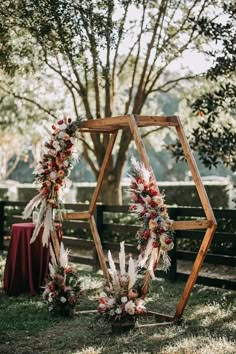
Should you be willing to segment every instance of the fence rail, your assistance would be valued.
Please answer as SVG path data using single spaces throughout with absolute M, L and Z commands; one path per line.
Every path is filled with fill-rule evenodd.
M 127 222 L 127 217 L 130 217 L 128 210 L 128 206 L 104 205 L 97 205 L 95 214 L 97 225 L 104 251 L 110 250 L 118 253 L 120 240 L 127 240 L 126 245 L 126 252 L 132 254 L 139 254 L 136 248 L 135 235 L 140 226 Z M 204 264 L 213 264 L 217 266 L 225 266 L 236 267 L 236 210 L 228 209 L 222 210 L 218 209 L 214 209 L 214 211 L 219 227 L 214 237 L 209 251 L 206 257 Z M 99 269 L 99 264 L 93 240 L 90 231 L 89 223 L 86 221 L 71 220 L 63 222 L 64 243 L 68 247 L 80 251 L 70 258 L 72 261 L 91 266 L 95 269 Z M 158 271 L 158 276 L 162 277 L 166 276 L 173 281 L 177 279 L 185 281 L 188 276 L 188 272 L 178 272 L 178 261 L 182 260 L 192 262 L 196 257 L 198 247 L 204 235 L 204 231 L 188 230 L 175 231 L 175 247 L 170 253 L 172 264 L 168 274 Z M 22 213 L 25 203 L 20 202 L 0 201 L 0 249 L 6 248 L 6 242 L 7 236 L 10 236 L 10 228 L 13 223 L 22 222 Z M 199 208 L 179 207 L 169 207 L 169 216 L 174 220 L 193 220 L 204 216 L 203 210 Z M 236 280 L 205 276 L 200 275 L 197 280 L 197 283 L 211 286 L 222 287 L 236 290 Z M 89 208 L 87 204 L 66 204 L 64 209 L 72 211 L 85 211 Z

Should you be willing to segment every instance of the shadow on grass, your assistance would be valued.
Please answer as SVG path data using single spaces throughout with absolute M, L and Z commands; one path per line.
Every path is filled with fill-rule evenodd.
M 156 327 L 136 329 L 127 334 L 118 336 L 112 335 L 110 324 L 98 318 L 96 314 L 77 315 L 71 319 L 49 316 L 47 309 L 40 296 L 34 297 L 23 296 L 9 298 L 4 293 L 0 294 L 0 354 L 6 354 L 55 354 L 95 354 L 102 353 L 106 354 L 135 353 L 179 353 L 183 354 L 202 353 L 194 351 L 197 344 L 204 346 L 212 338 L 219 338 L 223 335 L 229 343 L 233 338 L 233 329 L 232 325 L 234 318 L 235 292 L 222 289 L 209 288 L 197 285 L 191 295 L 184 314 L 185 320 L 181 326 Z M 185 283 L 178 282 L 174 283 L 157 279 L 152 285 L 147 301 L 147 309 L 173 315 Z M 103 283 L 103 277 L 93 273 L 80 271 L 84 289 L 84 294 L 80 299 L 76 310 L 96 310 L 98 294 Z M 216 345 L 216 353 L 221 354 Z M 182 348 L 181 343 L 185 345 L 186 349 Z M 150 322 L 155 321 L 150 318 Z

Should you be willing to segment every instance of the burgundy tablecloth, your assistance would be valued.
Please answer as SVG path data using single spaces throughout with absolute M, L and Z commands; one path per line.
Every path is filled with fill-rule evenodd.
M 17 224 L 12 224 L 11 236 L 4 274 L 4 289 L 9 296 L 25 293 L 32 295 L 36 295 L 40 290 L 48 273 L 49 255 L 49 248 L 42 246 L 41 237 L 42 239 L 42 229 L 40 232 L 36 240 L 30 245 L 30 241 L 34 228 L 34 224 L 30 223 L 21 223 Z

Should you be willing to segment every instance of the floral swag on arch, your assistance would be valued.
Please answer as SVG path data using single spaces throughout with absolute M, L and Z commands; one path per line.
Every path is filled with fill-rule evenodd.
M 50 136 L 49 140 L 45 143 L 45 146 L 42 152 L 41 159 L 36 167 L 34 171 L 36 183 L 40 183 L 39 192 L 28 204 L 23 212 L 23 216 L 25 219 L 29 218 L 35 208 L 39 208 L 37 221 L 31 240 L 31 244 L 35 240 L 41 227 L 44 227 L 42 238 L 43 247 L 48 245 L 50 234 L 54 229 L 53 218 L 53 210 L 61 211 L 62 207 L 63 190 L 66 185 L 66 181 L 75 162 L 78 158 L 76 150 L 74 146 L 75 142 L 78 137 L 78 132 L 81 122 L 80 120 L 72 121 L 71 118 L 64 118 L 63 120 L 59 120 L 56 125 L 52 125 L 52 133 L 47 130 L 47 131 Z

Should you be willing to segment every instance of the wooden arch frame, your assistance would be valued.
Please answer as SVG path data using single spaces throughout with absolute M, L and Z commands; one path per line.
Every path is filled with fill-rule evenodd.
M 103 251 L 99 234 L 97 228 L 94 215 L 96 204 L 102 185 L 106 169 L 114 147 L 118 131 L 121 129 L 129 128 L 133 136 L 141 160 L 146 168 L 151 169 L 148 157 L 138 129 L 139 127 L 158 126 L 175 127 L 182 146 L 185 157 L 188 164 L 199 195 L 206 217 L 205 219 L 190 221 L 174 221 L 172 225 L 172 230 L 185 230 L 206 229 L 205 234 L 186 284 L 176 309 L 174 316 L 170 316 L 156 313 L 153 313 L 168 323 L 175 322 L 181 318 L 186 305 L 196 280 L 217 226 L 216 220 L 205 189 L 203 184 L 193 155 L 191 151 L 181 123 L 179 117 L 175 116 L 148 116 L 126 115 L 95 120 L 83 121 L 79 130 L 83 133 L 89 133 L 93 134 L 106 133 L 110 135 L 110 138 L 93 195 L 87 212 L 66 213 L 63 218 L 67 219 L 88 220 L 90 225 L 100 264 L 105 278 L 109 280 L 109 275 Z

